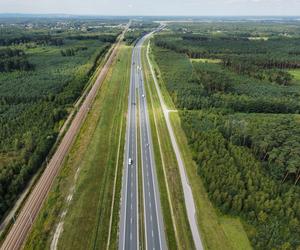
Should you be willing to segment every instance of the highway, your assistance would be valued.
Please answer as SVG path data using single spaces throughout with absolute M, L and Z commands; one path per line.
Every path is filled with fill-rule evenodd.
M 119 250 L 132 250 L 139 249 L 138 220 L 138 192 L 137 188 L 138 166 L 137 150 L 141 151 L 142 175 L 142 185 L 144 214 L 145 238 L 146 249 L 167 249 L 160 200 L 153 149 L 152 139 L 148 112 L 146 91 L 145 90 L 141 59 L 141 50 L 144 42 L 148 36 L 145 36 L 137 43 L 133 50 L 132 58 L 131 73 L 127 127 L 124 163 L 124 170 L 122 192 L 121 217 L 120 223 Z M 137 148 L 137 115 L 139 115 L 140 141 L 140 149 Z M 132 160 L 132 164 L 129 163 L 130 159 Z
M 110 67 L 113 62 L 118 50 L 120 42 L 123 40 L 124 34 L 127 30 L 130 22 L 119 37 L 118 42 L 114 47 L 107 61 L 103 67 L 98 77 L 79 109 L 57 149 L 43 173 L 27 199 L 19 214 L 18 215 L 16 220 L 5 239 L 1 247 L 1 250 L 16 250 L 21 248 L 32 225 L 37 215 L 45 200 L 55 178 L 60 169 L 61 165 L 73 142 L 85 118 L 89 111 L 89 108 L 92 104 L 102 83 L 108 72 Z
M 131 74 L 128 104 L 127 126 L 126 137 L 123 180 L 122 189 L 121 219 L 120 222 L 120 232 L 119 249 L 130 249 L 134 250 L 139 248 L 138 216 L 138 174 L 137 141 L 137 127 L 136 84 L 136 68 L 133 64 L 131 67 Z M 132 57 L 132 62 L 134 62 L 136 55 L 136 50 L 133 50 Z M 131 164 L 129 164 L 129 159 L 131 159 Z

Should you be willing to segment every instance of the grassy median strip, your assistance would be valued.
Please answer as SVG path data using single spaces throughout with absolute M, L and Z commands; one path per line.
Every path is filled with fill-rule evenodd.
M 180 184 L 181 182 L 176 159 L 169 136 L 167 128 L 152 77 L 148 67 L 148 64 L 146 60 L 146 48 L 143 48 L 142 58 L 145 75 L 147 94 L 150 98 L 147 98 L 151 124 L 152 134 L 156 164 L 157 174 L 160 191 L 161 201 L 167 240 L 169 249 L 194 249 L 193 241 L 187 217 L 186 212 L 182 188 Z
M 58 249 L 105 249 L 107 244 L 113 195 L 116 166 L 118 175 L 116 181 L 115 198 L 111 230 L 110 249 L 115 249 L 117 245 L 117 237 L 119 218 L 119 206 L 123 160 L 124 138 L 126 120 L 128 90 L 131 59 L 131 47 L 121 45 L 117 58 L 103 84 L 72 148 L 65 161 L 61 171 L 54 184 L 29 237 L 24 249 L 49 249 L 57 225 L 61 220 L 62 213 L 66 210 L 66 215 L 63 220 L 63 228 L 58 243 Z M 117 155 L 118 147 L 121 147 L 117 166 Z M 74 194 L 70 197 L 70 190 L 75 189 Z M 67 204 L 66 199 L 71 199 L 69 207 Z

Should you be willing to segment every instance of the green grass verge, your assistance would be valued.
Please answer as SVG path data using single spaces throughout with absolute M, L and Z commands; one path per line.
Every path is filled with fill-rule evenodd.
M 64 229 L 59 240 L 58 249 L 105 249 L 108 235 L 115 173 L 118 166 L 118 173 L 111 234 L 110 249 L 116 249 L 119 218 L 119 205 L 123 159 L 124 138 L 126 119 L 128 89 L 131 54 L 131 47 L 121 46 L 118 57 L 101 88 L 73 146 L 65 161 L 61 171 L 54 184 L 29 237 L 26 244 L 25 249 L 49 249 L 56 225 L 60 220 L 60 216 L 63 211 L 68 210 L 64 222 Z M 73 187 L 75 191 L 70 206 L 67 206 L 66 199 Z M 122 135 L 120 156 L 117 167 L 117 152 L 119 144 L 120 130 Z M 78 178 L 74 186 L 76 171 L 80 169 Z
M 240 220 L 241 219 L 229 217 L 223 216 L 224 217 L 220 217 L 220 222 L 223 229 L 232 246 L 232 249 L 241 249 L 245 250 L 247 249 L 251 249 L 250 243 L 247 235 Z
M 146 88 L 148 108 L 149 117 L 151 129 L 152 139 L 154 147 L 154 154 L 156 170 L 158 181 L 160 194 L 160 198 L 163 214 L 164 225 L 167 243 L 169 249 L 176 249 L 177 247 L 176 240 L 171 213 L 170 209 L 170 205 L 168 201 L 167 191 L 164 176 L 161 156 L 159 146 L 158 139 L 154 122 L 154 113 L 151 104 L 151 100 L 148 87 Z
M 187 217 L 182 187 L 179 183 L 181 182 L 175 154 L 174 153 L 163 114 L 150 70 L 146 58 L 146 48 L 143 48 L 142 58 L 145 75 L 148 106 L 149 111 L 152 134 L 156 164 L 156 168 L 160 192 L 162 208 L 167 240 L 169 249 L 194 249 L 193 239 L 190 231 Z M 170 199 L 170 203 L 168 196 L 167 186 L 168 184 Z

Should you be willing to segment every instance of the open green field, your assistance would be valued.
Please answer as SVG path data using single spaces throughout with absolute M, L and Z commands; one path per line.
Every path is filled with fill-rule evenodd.
M 245 250 L 248 249 L 252 249 L 249 240 L 241 222 L 240 220 L 241 219 L 223 216 L 220 219 L 220 223 L 223 229 L 225 234 L 229 241 L 232 247 L 232 249 L 241 249 Z
M 219 59 L 202 58 L 191 58 L 191 60 L 190 58 L 191 62 L 195 62 L 206 63 L 220 63 L 223 61 Z
M 296 84 L 300 84 L 300 70 L 298 69 L 296 70 L 290 70 L 289 73 L 294 77 L 294 81 Z
M 68 156 L 44 206 L 35 224 L 24 249 L 44 249 L 50 247 L 57 224 L 63 221 L 63 230 L 58 241 L 58 249 L 105 249 L 107 246 L 110 227 L 111 222 L 110 249 L 117 249 L 117 235 L 119 219 L 119 208 L 125 132 L 128 88 L 131 53 L 131 48 L 123 45 L 120 49 L 118 56 L 99 92 L 84 124 Z M 111 221 L 111 207 L 114 198 L 113 216 Z M 116 179 L 115 198 L 113 192 Z M 65 218 L 60 216 L 66 211 Z M 74 190 L 71 198 L 72 189 Z

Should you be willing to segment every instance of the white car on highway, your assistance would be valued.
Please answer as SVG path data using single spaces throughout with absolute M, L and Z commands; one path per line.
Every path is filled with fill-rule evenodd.
M 128 165 L 132 165 L 132 159 L 130 157 L 128 160 Z

